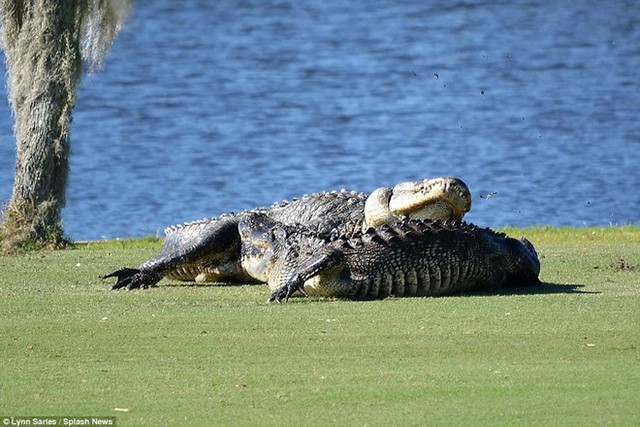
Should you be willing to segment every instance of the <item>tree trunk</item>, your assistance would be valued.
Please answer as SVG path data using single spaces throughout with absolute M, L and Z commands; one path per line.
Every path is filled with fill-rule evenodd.
M 66 200 L 66 190 L 69 167 L 69 134 L 77 84 L 81 76 L 80 30 L 76 17 L 78 0 L 37 0 L 29 2 L 13 2 L 18 5 L 10 20 L 5 10 L 3 15 L 4 43 L 8 74 L 9 99 L 15 116 L 15 132 L 17 143 L 17 157 L 12 197 L 5 213 L 0 238 L 4 249 L 31 244 L 38 246 L 49 244 L 59 244 L 64 241 L 61 212 Z

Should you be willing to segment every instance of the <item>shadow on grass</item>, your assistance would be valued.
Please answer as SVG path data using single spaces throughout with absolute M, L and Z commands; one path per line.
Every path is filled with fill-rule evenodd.
M 482 296 L 501 295 L 505 296 L 512 295 L 556 294 L 597 294 L 602 293 L 597 291 L 586 291 L 581 289 L 586 286 L 578 284 L 559 284 L 543 282 L 537 285 L 508 286 L 499 289 L 471 291 L 437 296 L 439 297 L 458 296 Z M 188 282 L 162 284 L 161 287 L 189 288 L 196 287 L 224 287 L 247 286 L 267 286 L 266 284 L 256 283 L 213 282 L 200 283 Z M 377 300 L 380 298 L 372 298 L 372 300 Z M 365 298 L 362 300 L 369 300 L 369 298 Z
M 466 295 L 472 296 L 475 295 L 523 295 L 546 294 L 598 294 L 601 292 L 593 291 L 586 291 L 581 289 L 586 286 L 577 284 L 559 284 L 543 282 L 537 285 L 509 286 L 498 289 L 466 293 Z

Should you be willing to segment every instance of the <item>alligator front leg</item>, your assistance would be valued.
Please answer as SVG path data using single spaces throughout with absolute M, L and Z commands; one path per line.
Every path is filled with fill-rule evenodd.
M 100 276 L 102 280 L 112 277 L 116 277 L 117 279 L 116 283 L 112 286 L 111 290 L 118 290 L 122 288 L 129 290 L 138 288 L 143 289 L 155 286 L 161 279 L 163 275 L 155 274 L 152 271 L 128 268 L 125 268 L 106 275 Z
M 303 296 L 308 296 L 307 292 L 305 291 L 304 286 L 305 280 L 298 274 L 294 274 L 293 277 L 288 280 L 287 283 L 277 290 L 269 297 L 268 302 L 272 302 L 281 303 L 283 298 L 286 303 L 290 296 L 294 294 L 298 290 Z

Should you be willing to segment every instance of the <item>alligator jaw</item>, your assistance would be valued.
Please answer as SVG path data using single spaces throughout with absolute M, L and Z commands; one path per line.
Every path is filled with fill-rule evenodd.
M 401 183 L 395 186 L 388 205 L 390 214 L 402 217 L 407 216 L 414 219 L 446 220 L 451 219 L 458 221 L 471 209 L 471 194 L 466 184 L 460 179 L 453 177 L 442 177 L 427 180 Z

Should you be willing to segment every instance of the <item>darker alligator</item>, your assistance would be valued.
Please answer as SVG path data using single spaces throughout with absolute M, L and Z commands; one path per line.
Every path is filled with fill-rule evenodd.
M 266 247 L 253 245 L 251 260 L 243 260 L 242 241 L 239 229 L 239 222 L 252 214 L 261 214 L 279 223 L 291 225 L 301 225 L 319 235 L 350 235 L 365 229 L 405 218 L 460 219 L 471 208 L 471 195 L 465 183 L 459 179 L 449 177 L 401 183 L 392 188 L 380 188 L 368 195 L 348 191 L 318 193 L 268 207 L 209 219 L 205 219 L 167 228 L 165 241 L 160 253 L 137 268 L 125 268 L 106 275 L 101 278 L 117 277 L 112 289 L 128 289 L 152 287 L 164 277 L 185 281 L 207 282 L 214 281 L 239 282 L 254 282 L 260 280 L 246 270 L 246 265 L 259 259 Z
M 267 216 L 256 214 L 244 218 L 239 225 L 243 238 L 243 249 L 247 270 L 258 280 L 268 283 L 273 293 L 269 301 L 286 300 L 296 292 L 313 295 L 357 299 L 393 296 L 433 296 L 485 289 L 495 289 L 510 285 L 530 285 L 539 283 L 540 263 L 534 247 L 526 238 L 515 239 L 489 229 L 462 222 L 409 220 L 372 228 L 354 235 L 327 237 L 300 225 L 292 226 L 278 223 Z M 261 257 L 252 259 L 254 248 L 267 246 Z

